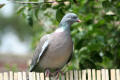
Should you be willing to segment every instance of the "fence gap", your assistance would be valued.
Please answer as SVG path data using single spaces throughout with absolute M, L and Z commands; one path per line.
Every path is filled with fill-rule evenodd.
M 79 80 L 83 80 L 82 79 L 81 69 L 79 72 Z

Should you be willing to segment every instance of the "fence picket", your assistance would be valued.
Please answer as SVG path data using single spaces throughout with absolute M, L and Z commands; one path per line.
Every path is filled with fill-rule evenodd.
M 74 80 L 78 80 L 78 71 L 76 70 L 74 70 Z
M 32 72 L 32 75 L 33 79 L 31 80 L 36 80 L 35 72 Z
M 14 80 L 18 80 L 18 73 L 16 72 L 14 72 Z
M 9 72 L 10 78 L 10 80 L 13 80 L 13 72 L 11 71 Z
M 18 80 L 22 80 L 22 73 L 20 72 L 18 72 Z
M 120 70 L 118 69 L 116 69 L 116 76 L 117 80 L 120 80 Z
M 106 80 L 109 80 L 109 73 L 108 69 L 105 70 L 106 74 L 105 72 L 106 78 Z
M 88 74 L 88 80 L 91 80 L 91 69 L 89 69 L 87 70 Z
M 102 76 L 102 80 L 105 80 L 105 76 L 106 78 L 105 73 L 105 69 L 103 69 L 101 70 Z
M 66 80 L 69 80 L 69 74 L 70 73 L 66 72 Z
M 92 69 L 92 79 L 95 80 L 96 80 L 95 69 Z
M 3 80 L 3 76 L 1 72 L 0 75 L 0 80 Z
M 33 80 L 32 73 L 33 72 L 29 72 L 29 80 Z
M 111 80 L 116 80 L 115 75 L 115 69 L 111 69 Z
M 4 72 L 4 80 L 8 80 L 8 73 L 6 72 Z
M 86 70 L 82 70 L 82 80 L 86 80 Z
M 39 80 L 40 80 L 40 74 L 38 73 L 36 73 L 36 79 Z
M 70 80 L 73 80 L 73 71 L 70 71 Z
M 97 80 L 101 80 L 101 70 L 97 70 Z
M 27 80 L 26 72 L 23 72 L 23 80 Z
M 44 75 L 44 73 L 40 73 L 40 80 L 45 80 Z
M 45 80 L 49 80 L 49 77 L 46 77 Z
M 63 74 L 61 77 L 62 80 L 65 80 L 65 76 Z

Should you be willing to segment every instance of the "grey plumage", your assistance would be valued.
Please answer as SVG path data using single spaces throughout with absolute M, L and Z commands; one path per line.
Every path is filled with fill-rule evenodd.
M 54 70 L 59 69 L 61 69 L 64 65 L 69 62 L 73 51 L 73 44 L 72 39 L 70 33 L 70 26 L 75 22 L 79 21 L 79 20 L 76 14 L 73 13 L 69 13 L 65 15 L 61 21 L 59 25 L 59 28 L 55 30 L 56 31 L 50 34 L 46 35 L 45 35 L 41 38 L 39 43 L 35 51 L 30 67 L 29 71 L 34 71 L 38 72 L 43 71 L 46 69 Z

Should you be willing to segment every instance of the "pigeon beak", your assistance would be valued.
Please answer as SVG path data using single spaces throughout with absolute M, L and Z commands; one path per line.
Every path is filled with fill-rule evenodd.
M 78 20 L 76 21 L 80 23 L 81 21 L 82 20 Z

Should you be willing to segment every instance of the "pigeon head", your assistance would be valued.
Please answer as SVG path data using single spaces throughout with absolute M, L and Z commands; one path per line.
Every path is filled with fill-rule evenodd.
M 71 25 L 75 22 L 81 22 L 77 16 L 77 15 L 73 13 L 69 13 L 65 15 L 62 19 L 60 23 L 61 24 L 66 24 Z

